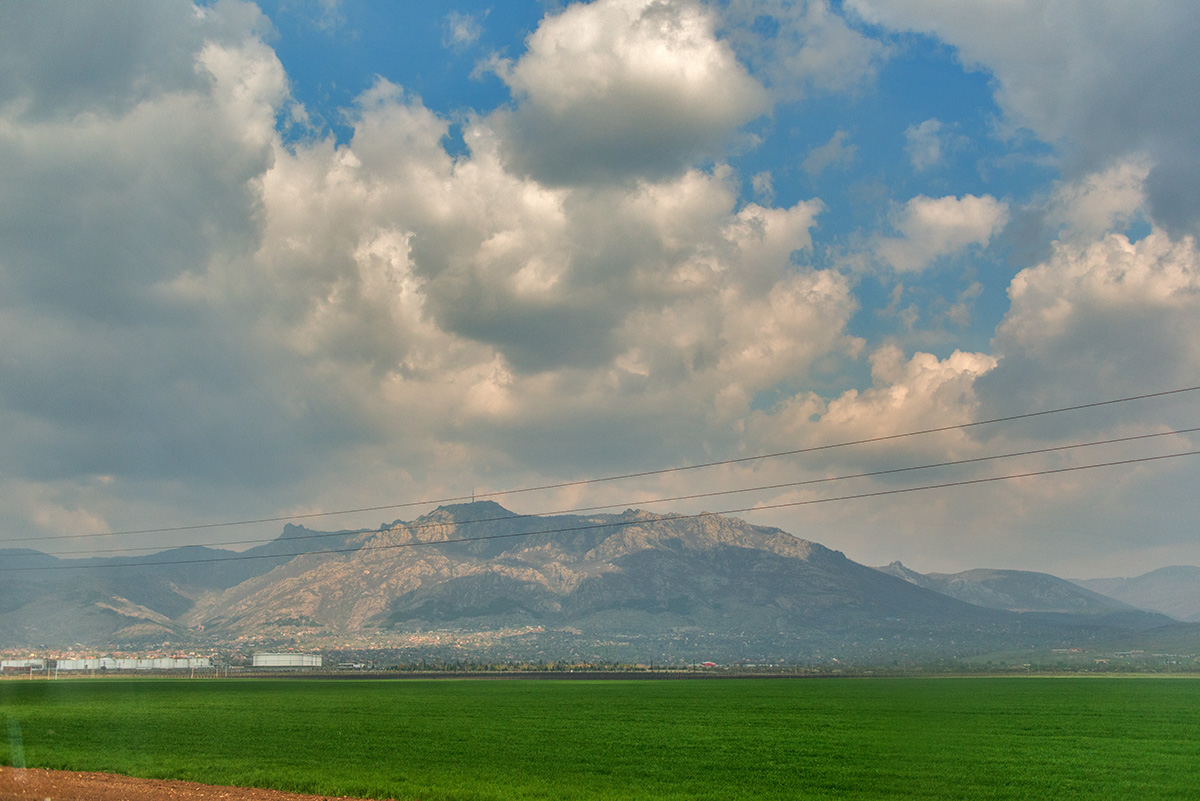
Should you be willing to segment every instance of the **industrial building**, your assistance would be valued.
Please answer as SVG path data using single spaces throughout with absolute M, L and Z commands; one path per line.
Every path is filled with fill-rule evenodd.
M 76 659 L 59 659 L 56 663 L 58 671 L 90 670 L 182 670 L 212 667 L 210 657 L 198 657 L 176 658 L 167 657 L 151 658 L 126 658 L 88 657 Z
M 42 670 L 45 666 L 45 659 L 4 659 L 0 661 L 0 670 Z

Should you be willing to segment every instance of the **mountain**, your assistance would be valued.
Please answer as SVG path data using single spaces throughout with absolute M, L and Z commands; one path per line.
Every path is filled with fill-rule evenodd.
M 1137 608 L 1159 612 L 1183 621 L 1200 622 L 1200 567 L 1188 566 L 1169 566 L 1132 578 L 1108 578 L 1073 581 L 1079 586 L 1115 599 Z
M 974 569 L 952 574 L 934 573 L 924 574 L 914 571 L 898 561 L 876 569 L 914 584 L 965 602 L 989 608 L 1029 614 L 1054 615 L 1081 623 L 1103 621 L 1134 629 L 1147 629 L 1170 624 L 1171 620 L 1159 614 L 1145 611 L 1110 597 L 1049 574 L 1029 571 L 997 569 Z
M 534 517 L 515 514 L 491 501 L 441 507 L 411 522 L 399 521 L 371 530 L 324 533 L 288 525 L 279 539 L 240 554 L 207 548 L 176 549 L 134 559 L 62 560 L 34 552 L 11 552 L 4 562 L 38 569 L 9 572 L 13 579 L 0 587 L 0 645 L 184 641 L 280 643 L 306 647 L 352 642 L 401 651 L 409 658 L 515 660 L 600 659 L 616 661 L 746 660 L 895 662 L 1079 646 L 1101 642 L 1132 643 L 1130 637 L 1170 622 L 1049 576 L 1015 571 L 972 571 L 954 576 L 922 576 L 896 563 L 881 571 L 854 562 L 841 553 L 774 529 L 714 515 L 674 516 L 633 510 L 611 515 Z M 1186 644 L 1200 628 L 1176 624 L 1162 636 Z
M 0 563 L 8 568 L 0 584 L 0 645 L 91 644 L 158 642 L 187 636 L 187 627 L 177 620 L 192 608 L 197 599 L 238 584 L 290 561 L 302 549 L 343 547 L 348 533 L 317 533 L 289 524 L 278 539 L 238 554 L 226 550 L 189 546 L 136 557 L 63 559 L 28 549 L 0 549 Z
M 1066 580 L 1048 574 L 1028 571 L 995 569 L 975 569 L 952 574 L 936 573 L 922 574 L 914 571 L 897 561 L 877 569 L 915 584 L 966 602 L 990 608 L 1021 612 L 1046 612 L 1084 614 L 1106 614 L 1131 611 L 1134 607 Z
M 278 619 L 310 621 L 329 630 L 416 629 L 444 626 L 568 626 L 603 633 L 647 629 L 665 631 L 684 626 L 715 630 L 788 630 L 813 627 L 846 628 L 883 618 L 936 622 L 991 620 L 985 611 L 948 601 L 880 575 L 834 551 L 778 531 L 720 517 L 672 517 L 631 510 L 617 516 L 529 518 L 515 514 L 492 502 L 443 507 L 419 520 L 361 534 L 357 551 L 333 556 L 305 556 L 197 603 L 184 620 L 236 634 L 254 630 Z
M 1117 637 L 1162 620 L 1130 609 L 1137 621 L 1039 617 L 971 604 L 853 562 L 838 552 L 774 529 L 716 516 L 673 516 L 630 510 L 618 515 L 525 517 L 490 502 L 445 506 L 411 523 L 401 522 L 353 537 L 345 553 L 303 557 L 197 602 L 181 621 L 230 638 L 304 629 L 313 637 L 352 633 L 365 637 L 436 631 L 463 632 L 540 631 L 539 638 L 510 639 L 503 648 L 536 648 L 551 640 L 559 648 L 588 653 L 597 641 L 626 659 L 646 652 L 793 660 L 806 654 L 838 652 L 864 661 L 1093 642 L 1105 624 Z M 1089 593 L 1062 582 L 1080 597 Z

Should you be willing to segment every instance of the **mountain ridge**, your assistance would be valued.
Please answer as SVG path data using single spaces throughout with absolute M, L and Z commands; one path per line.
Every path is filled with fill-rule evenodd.
M 838 551 L 774 528 L 718 515 L 673 515 L 630 509 L 614 514 L 535 516 L 517 514 L 492 501 L 442 506 L 412 521 L 398 520 L 375 529 L 317 532 L 290 524 L 272 541 L 227 559 L 231 552 L 195 547 L 165 551 L 121 563 L 119 568 L 24 572 L 18 589 L 0 587 L 0 644 L 34 635 L 94 642 L 205 637 L 206 641 L 399 640 L 429 631 L 465 632 L 480 636 L 499 631 L 541 632 L 511 641 L 501 653 L 589 653 L 600 642 L 615 653 L 704 654 L 735 658 L 791 659 L 835 651 L 869 661 L 960 655 L 1121 639 L 1172 623 L 1047 574 L 988 570 L 922 575 L 898 563 L 878 569 L 859 564 Z M 116 563 L 24 555 L 50 567 Z

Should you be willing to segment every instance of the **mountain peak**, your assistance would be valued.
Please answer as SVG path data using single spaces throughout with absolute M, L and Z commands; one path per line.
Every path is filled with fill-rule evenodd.
M 875 569 L 881 572 L 904 580 L 910 583 L 920 586 L 928 586 L 928 579 L 922 574 L 904 565 L 900 560 L 896 560 L 883 567 L 876 567 Z
M 452 523 L 473 522 L 485 519 L 504 519 L 522 516 L 489 499 L 467 503 L 449 504 L 440 506 L 431 512 L 418 519 L 423 522 L 441 522 Z
M 670 516 L 665 516 L 641 509 L 628 508 L 618 516 L 618 519 L 625 521 L 653 521 L 670 518 Z

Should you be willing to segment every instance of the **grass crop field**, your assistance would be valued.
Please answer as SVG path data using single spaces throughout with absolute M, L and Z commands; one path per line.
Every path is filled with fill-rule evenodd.
M 452 799 L 1023 798 L 1192 798 L 1200 787 L 1200 681 L 1139 678 L 1023 678 L 881 679 L 840 680 L 530 681 L 98 680 L 0 682 L 0 715 L 7 719 L 0 761 L 34 767 L 99 771 L 320 793 L 435 801 Z

